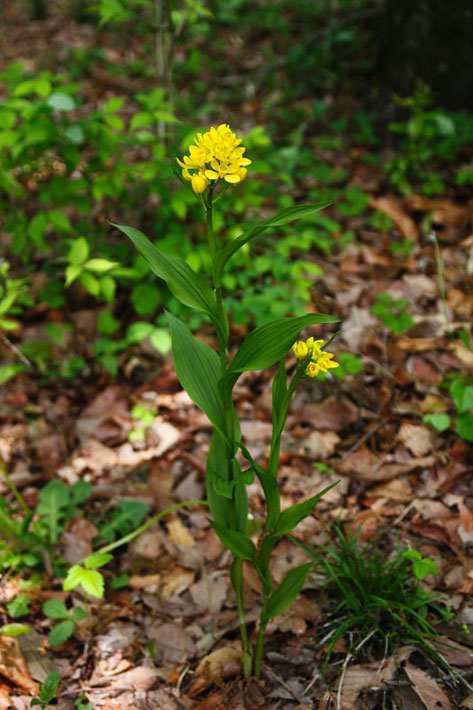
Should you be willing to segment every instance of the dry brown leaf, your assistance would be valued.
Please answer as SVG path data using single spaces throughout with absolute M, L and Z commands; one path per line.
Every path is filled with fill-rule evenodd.
M 165 571 L 162 575 L 162 580 L 161 595 L 163 599 L 167 599 L 173 596 L 177 596 L 187 589 L 193 584 L 195 577 L 195 571 L 176 565 L 168 571 Z
M 159 662 L 166 663 L 180 663 L 187 662 L 189 658 L 195 654 L 195 645 L 188 633 L 177 624 L 169 623 L 162 623 L 156 620 L 148 624 L 146 630 L 147 637 L 154 643 L 156 655 Z
M 461 363 L 463 365 L 467 367 L 473 367 L 473 352 L 465 346 L 460 340 L 451 343 L 450 348 L 451 350 Z
M 471 694 L 465 698 L 461 703 L 460 707 L 462 708 L 460 709 L 466 708 L 464 709 L 469 710 L 473 709 L 473 694 Z
M 170 539 L 174 542 L 185 547 L 192 547 L 195 545 L 195 541 L 189 529 L 185 526 L 177 515 L 171 515 L 173 516 L 168 516 L 166 525 Z
M 64 556 L 69 565 L 74 565 L 92 553 L 93 549 L 92 544 L 93 539 L 98 535 L 98 529 L 90 521 L 83 517 L 77 517 L 72 522 L 68 529 L 61 535 L 61 542 L 64 546 L 63 551 Z
M 411 217 L 406 212 L 401 200 L 393 196 L 387 195 L 377 198 L 371 197 L 370 202 L 370 206 L 386 214 L 394 223 L 404 237 L 416 241 L 420 238 L 417 226 Z
M 315 430 L 329 430 L 334 431 L 343 429 L 358 419 L 359 415 L 358 407 L 349 400 L 345 398 L 339 398 L 332 396 L 320 403 L 312 403 L 303 405 L 298 415 L 299 421 L 303 421 L 309 423 Z
M 12 637 L 4 636 L 0 636 L 0 674 L 16 687 L 32 695 L 37 695 L 39 691 L 39 686 L 33 680 L 27 667 L 17 639 Z
M 146 666 L 138 666 L 113 676 L 109 674 L 104 675 L 101 670 L 99 663 L 88 683 L 91 687 L 104 686 L 108 688 L 119 688 L 124 691 L 130 689 L 134 691 L 145 691 L 149 690 L 158 678 L 158 673 L 157 669 Z
M 458 643 L 447 636 L 438 636 L 433 642 L 433 644 L 446 661 L 451 665 L 461 667 L 473 667 L 473 649 Z
M 380 484 L 369 490 L 366 494 L 367 499 L 377 498 L 381 497 L 403 503 L 409 502 L 413 496 L 412 488 L 407 482 L 401 479 L 392 479 L 386 483 Z
M 321 431 L 313 431 L 303 439 L 302 446 L 303 455 L 307 456 L 319 461 L 330 457 L 334 452 L 336 447 L 341 440 L 339 436 L 334 431 L 326 430 Z
M 431 432 L 425 427 L 411 424 L 406 422 L 402 424 L 398 433 L 398 437 L 403 444 L 410 450 L 413 455 L 419 457 L 424 456 L 432 450 L 432 441 Z
M 201 693 L 211 685 L 220 682 L 231 673 L 235 674 L 239 668 L 242 650 L 240 641 L 235 641 L 214 651 L 200 661 L 195 672 L 196 677 L 188 692 L 189 697 L 193 698 Z
M 344 710 L 358 710 L 359 706 L 359 696 L 361 692 L 374 686 L 382 685 L 383 681 L 395 679 L 396 667 L 393 658 L 389 658 L 384 664 L 380 666 L 379 662 L 375 663 L 353 666 L 348 668 L 344 676 L 340 694 L 341 698 L 341 707 Z M 336 697 L 337 691 L 333 689 L 325 694 L 319 706 L 321 708 L 335 708 L 335 705 L 330 705 L 331 698 Z
M 433 465 L 437 458 L 433 456 L 413 458 L 405 462 L 390 462 L 390 456 L 378 456 L 365 447 L 361 447 L 339 464 L 338 469 L 342 473 L 348 475 L 357 476 L 360 480 L 371 481 L 378 481 L 389 480 L 399 475 L 404 474 L 419 468 L 425 468 Z
M 453 710 L 448 697 L 434 679 L 429 676 L 421 669 L 412 665 L 408 660 L 403 667 L 404 671 L 413 684 L 413 688 L 424 704 L 427 710 Z
M 215 614 L 220 611 L 229 591 L 229 585 L 227 577 L 220 575 L 215 577 L 203 574 L 199 581 L 191 586 L 190 591 L 191 598 L 196 605 L 199 611 Z
M 425 352 L 443 348 L 443 340 L 440 338 L 410 338 L 406 336 L 402 336 L 397 339 L 396 344 L 400 349 L 410 352 Z

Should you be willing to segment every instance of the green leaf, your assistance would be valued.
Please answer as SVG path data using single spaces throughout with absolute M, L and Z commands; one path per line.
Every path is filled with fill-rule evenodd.
M 60 674 L 58 669 L 54 669 L 46 678 L 41 685 L 40 690 L 40 700 L 44 703 L 49 703 L 54 697 L 58 689 L 60 681 Z
M 67 640 L 74 633 L 75 627 L 74 621 L 70 619 L 61 622 L 55 626 L 53 628 L 50 632 L 48 637 L 50 646 L 53 647 L 59 646 Z
M 80 565 L 76 564 L 69 568 L 66 577 L 63 582 L 63 591 L 71 591 L 76 588 L 81 584 L 82 577 L 84 570 Z
M 104 579 L 102 574 L 95 570 L 88 569 L 83 571 L 80 584 L 86 593 L 96 598 L 102 598 L 104 594 Z
M 332 488 L 339 483 L 336 481 L 324 489 L 318 494 L 303 502 L 295 505 L 283 511 L 280 516 L 274 528 L 273 534 L 279 536 L 286 534 L 291 531 L 304 519 L 311 514 L 318 501 Z
M 226 527 L 214 521 L 210 521 L 211 526 L 215 530 L 223 545 L 238 557 L 249 560 L 254 560 L 257 552 L 255 545 L 250 538 L 243 533 Z
M 207 489 L 207 498 L 211 515 L 216 522 L 225 527 L 229 527 L 229 507 L 228 500 L 216 491 L 213 479 L 213 472 L 217 472 L 221 476 L 225 475 L 225 479 L 228 480 L 227 472 L 228 468 L 227 445 L 225 440 L 221 434 L 215 429 L 211 438 L 209 452 L 207 458 L 207 473 L 206 477 Z
M 315 313 L 293 318 L 281 318 L 256 328 L 246 337 L 229 365 L 229 370 L 236 372 L 265 369 L 271 366 L 280 359 L 285 356 L 299 335 L 302 329 L 310 325 L 338 322 L 338 318 L 324 314 Z
M 83 620 L 87 618 L 87 614 L 85 610 L 81 607 L 75 607 L 72 612 L 71 614 L 71 618 L 75 621 L 79 621 Z
M 258 327 L 251 331 L 244 340 L 228 367 L 228 372 L 221 380 L 220 385 L 224 403 L 228 403 L 232 389 L 238 378 L 240 373 L 244 371 L 265 369 L 272 366 L 277 361 L 283 359 L 303 329 L 309 325 L 336 322 L 340 319 L 328 315 L 315 313 L 298 317 L 278 319 Z
M 471 408 L 473 408 L 473 385 L 466 385 L 463 381 L 457 380 L 451 385 L 450 390 L 453 399 L 456 407 L 459 413 L 467 412 Z
M 50 618 L 57 619 L 69 619 L 69 612 L 63 600 L 57 599 L 50 599 L 43 603 L 42 610 L 45 615 Z
M 304 583 L 307 574 L 313 563 L 309 563 L 297 567 L 289 571 L 284 579 L 269 598 L 266 612 L 260 621 L 264 624 L 272 618 L 278 615 L 287 609 L 297 597 Z
M 77 265 L 81 265 L 88 258 L 89 254 L 89 245 L 85 237 L 82 236 L 74 240 L 69 251 L 68 256 L 68 260 L 70 264 Z
M 223 405 L 218 386 L 221 371 L 218 355 L 212 348 L 196 338 L 180 320 L 168 312 L 167 317 L 171 329 L 174 361 L 175 368 L 179 381 L 192 400 L 207 416 L 224 437 L 226 428 Z
M 96 567 L 101 567 L 105 565 L 113 559 L 113 555 L 107 553 L 95 552 L 90 555 L 83 560 L 83 563 L 87 570 Z M 146 508 L 147 511 L 147 505 Z
M 74 99 L 68 94 L 61 92 L 55 92 L 49 96 L 47 101 L 47 105 L 56 110 L 63 111 L 69 111 L 73 110 L 76 106 Z
M 235 239 L 228 243 L 217 253 L 215 265 L 215 282 L 216 286 L 220 286 L 223 273 L 223 269 L 228 260 L 245 244 L 259 235 L 269 228 L 283 225 L 311 214 L 319 211 L 332 204 L 332 200 L 314 204 L 300 205 L 287 208 L 273 217 L 251 228 Z
M 466 441 L 473 442 L 473 415 L 469 411 L 465 411 L 457 416 L 455 432 Z
M 101 274 L 111 270 L 118 266 L 118 263 L 102 258 L 93 258 L 86 261 L 83 265 L 85 267 L 93 272 Z
M 66 267 L 65 273 L 65 286 L 66 288 L 78 278 L 82 272 L 82 266 L 77 264 L 71 264 Z
M 167 255 L 156 248 L 143 233 L 133 228 L 113 224 L 119 229 L 125 233 L 133 242 L 135 246 L 147 261 L 152 271 L 158 276 L 165 281 L 172 292 L 184 305 L 201 310 L 208 314 L 226 341 L 228 337 L 228 324 L 221 324 L 219 320 L 219 314 L 214 294 L 204 278 L 198 274 L 183 260 L 175 256 Z
M 140 525 L 148 510 L 148 506 L 144 503 L 140 501 L 130 501 L 124 500 L 118 502 L 118 510 L 114 511 L 110 519 L 99 531 L 99 539 L 113 540 L 117 533 L 123 535 L 128 533 Z
M 0 634 L 5 635 L 14 636 L 21 635 L 27 633 L 32 633 L 32 628 L 26 624 L 16 623 L 9 623 L 0 627 Z
M 450 428 L 451 424 L 451 420 L 449 415 L 445 413 L 432 413 L 424 415 L 423 422 L 431 425 L 440 433 Z

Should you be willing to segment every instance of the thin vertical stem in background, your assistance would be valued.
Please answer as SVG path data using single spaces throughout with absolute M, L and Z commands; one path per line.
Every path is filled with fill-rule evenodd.
M 438 241 L 436 235 L 433 230 L 429 236 L 434 245 L 434 248 L 436 264 L 437 276 L 438 280 L 440 297 L 442 305 L 443 316 L 445 320 L 445 325 L 449 324 L 449 320 L 446 302 L 446 298 L 445 285 L 443 275 L 443 263 L 441 257 Z
M 157 78 L 160 87 L 164 89 L 167 101 L 171 104 L 170 87 L 170 70 L 171 58 L 169 50 L 171 43 L 169 13 L 168 0 L 155 0 L 155 26 L 156 30 L 155 47 Z M 159 118 L 157 127 L 159 139 L 163 145 L 166 141 L 166 125 L 163 119 Z

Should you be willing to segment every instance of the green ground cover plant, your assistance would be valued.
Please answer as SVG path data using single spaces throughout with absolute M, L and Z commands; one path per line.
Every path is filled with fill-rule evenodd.
M 330 542 L 314 551 L 294 539 L 292 540 L 310 554 L 315 563 L 312 573 L 322 586 L 332 607 L 322 628 L 323 642 L 327 644 L 324 666 L 328 664 L 339 639 L 344 639 L 347 647 L 347 658 L 353 655 L 361 662 L 388 656 L 404 645 L 414 643 L 434 664 L 442 672 L 446 672 L 454 677 L 453 671 L 434 642 L 439 635 L 435 625 L 435 619 L 448 619 L 450 613 L 441 596 L 429 592 L 420 583 L 429 574 L 438 575 L 438 569 L 433 559 L 422 555 L 419 551 L 400 544 L 398 539 L 389 552 L 380 548 L 380 536 L 368 541 L 361 542 L 358 534 L 345 530 L 340 523 L 332 525 L 333 538 Z

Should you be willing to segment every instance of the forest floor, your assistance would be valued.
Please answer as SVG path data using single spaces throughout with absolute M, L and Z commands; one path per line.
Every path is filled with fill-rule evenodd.
M 298 526 L 294 535 L 312 551 L 334 538 L 332 523 L 338 521 L 359 534 L 359 545 L 373 543 L 387 562 L 400 542 L 434 561 L 439 571 L 421 581 L 426 590 L 443 594 L 442 606 L 451 608 L 451 619 L 432 619 L 438 634 L 433 644 L 467 684 L 456 683 L 438 671 L 408 638 L 392 653 L 368 644 L 358 653 L 349 645 L 347 636 L 337 642 L 324 676 L 320 672 L 330 641 L 325 639 L 334 604 L 317 576 L 311 576 L 296 603 L 269 624 L 262 681 L 242 682 L 236 608 L 228 574 L 230 558 L 209 526 L 205 506 L 185 508 L 168 516 L 120 551 L 105 578 L 128 574 L 128 586 L 107 590 L 104 600 L 88 599 L 90 619 L 78 623 L 74 635 L 59 647 L 49 648 L 47 638 L 53 623 L 41 613 L 42 603 L 51 598 L 63 599 L 71 607 L 84 603 L 80 593 L 62 591 L 62 580 L 53 576 L 28 591 L 32 607 L 22 620 L 35 630 L 18 638 L 0 637 L 0 707 L 26 709 L 39 683 L 56 667 L 63 678 L 56 708 L 161 708 L 165 710 L 264 708 L 372 708 L 442 709 L 473 708 L 473 643 L 473 534 L 472 445 L 454 431 L 456 404 L 442 383 L 473 374 L 473 351 L 453 333 L 470 329 L 473 312 L 473 205 L 449 187 L 448 196 L 429 198 L 417 193 L 402 199 L 386 190 L 378 168 L 360 163 L 356 150 L 348 156 L 326 150 L 325 161 L 348 170 L 350 184 L 370 196 L 370 207 L 388 215 L 395 227 L 390 232 L 377 232 L 364 216 L 347 216 L 343 229 L 352 229 L 357 238 L 339 254 L 313 257 L 325 274 L 315 284 L 311 309 L 338 316 L 343 328 L 331 349 L 354 355 L 364 368 L 343 378 L 303 383 L 293 400 L 282 448 L 279 482 L 284 507 L 312 496 L 337 479 L 338 484 L 324 496 L 313 515 Z M 209 423 L 180 388 L 169 357 L 149 365 L 149 355 L 137 346 L 123 356 L 119 377 L 104 375 L 98 380 L 59 381 L 23 374 L 3 385 L 0 395 L 0 455 L 29 507 L 35 508 L 41 486 L 57 477 L 68 486 L 85 479 L 92 484 L 92 496 L 66 524 L 60 543 L 65 562 L 72 565 L 93 551 L 92 543 L 112 506 L 122 501 L 141 501 L 152 516 L 177 502 L 205 498 L 205 463 L 211 431 Z M 271 371 L 243 374 L 236 388 L 236 406 L 241 418 L 244 441 L 256 460 L 265 463 L 271 436 Z M 371 312 L 377 295 L 385 292 L 406 302 L 414 322 L 406 332 L 398 333 Z M 273 575 L 278 582 L 292 566 L 308 560 L 305 551 L 285 539 L 276 549 Z M 248 620 L 253 624 L 260 610 L 260 583 L 248 567 L 245 578 Z M 131 411 L 139 403 L 157 412 L 142 441 L 131 441 L 129 435 L 137 427 Z M 0 601 L 6 621 L 5 605 L 17 596 L 22 585 L 15 574 L 5 574 L 0 585 Z M 70 315 L 85 340 L 91 335 L 98 313 L 84 308 Z M 59 317 L 57 313 L 37 312 L 37 321 L 24 324 L 25 338 Z M 424 421 L 424 414 L 449 414 L 452 425 L 440 433 Z M 250 508 L 257 519 L 264 510 L 258 483 L 249 486 Z M 21 46 L 34 53 L 33 27 L 21 27 Z M 413 243 L 408 253 L 392 253 L 392 241 Z M 18 42 L 9 41 L 3 57 L 19 58 Z M 439 254 L 428 235 L 433 229 L 438 237 Z M 287 355 L 288 372 L 295 365 L 294 357 Z M 72 36 L 74 28 L 62 28 L 63 37 Z M 309 333 L 323 338 L 322 329 Z

